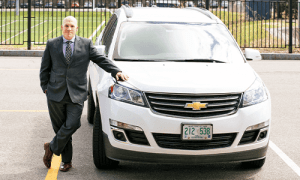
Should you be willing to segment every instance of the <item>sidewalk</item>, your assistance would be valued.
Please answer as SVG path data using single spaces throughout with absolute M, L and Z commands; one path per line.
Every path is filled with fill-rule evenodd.
M 42 50 L 0 50 L 0 56 L 21 56 L 38 57 L 42 57 L 44 51 Z M 300 60 L 300 54 L 296 54 L 280 53 L 261 53 L 262 59 L 265 60 Z

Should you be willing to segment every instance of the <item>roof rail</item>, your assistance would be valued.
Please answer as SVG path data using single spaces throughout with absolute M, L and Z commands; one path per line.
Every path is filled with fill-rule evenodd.
M 124 9 L 125 13 L 127 18 L 132 18 L 133 12 L 129 5 L 122 5 L 121 8 Z
M 214 16 L 210 13 L 211 12 L 206 9 L 194 7 L 186 7 L 186 9 L 189 9 L 196 10 L 207 16 L 213 20 L 216 20 L 215 16 Z

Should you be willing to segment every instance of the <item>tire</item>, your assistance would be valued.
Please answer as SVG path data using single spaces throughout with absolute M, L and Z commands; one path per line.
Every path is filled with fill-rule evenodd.
M 95 166 L 99 169 L 109 169 L 116 168 L 120 162 L 107 158 L 105 151 L 104 144 L 102 126 L 100 112 L 99 108 L 97 106 L 96 109 L 94 118 L 93 137 L 93 157 Z
M 88 96 L 87 109 L 87 119 L 88 123 L 93 124 L 94 122 L 95 107 L 94 98 L 93 100 L 93 95 L 91 87 L 91 84 L 89 80 L 88 92 Z
M 255 169 L 256 169 L 260 168 L 264 165 L 265 161 L 266 158 L 263 158 L 263 159 L 252 161 L 242 162 L 242 166 L 246 168 Z

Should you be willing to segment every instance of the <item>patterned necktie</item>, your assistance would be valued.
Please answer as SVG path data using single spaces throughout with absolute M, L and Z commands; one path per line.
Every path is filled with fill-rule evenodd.
M 69 45 L 73 42 L 70 41 L 65 42 L 67 43 L 65 54 L 65 56 L 67 64 L 69 64 L 71 57 L 72 50 L 71 49 L 71 45 Z

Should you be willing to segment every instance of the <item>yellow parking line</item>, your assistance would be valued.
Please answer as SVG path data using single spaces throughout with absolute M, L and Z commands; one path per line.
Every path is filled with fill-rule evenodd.
M 48 112 L 48 110 L 0 110 L 0 112 Z
M 38 70 L 40 69 L 0 69 L 0 70 L 5 71 L 6 70 L 10 71 L 11 70 L 15 71 L 16 70 L 16 71 L 23 70 L 31 70 L 29 71 L 34 70 Z
M 57 177 L 59 168 L 61 161 L 61 156 L 59 156 L 53 155 L 51 164 L 51 168 L 49 169 L 46 177 L 45 180 L 57 180 Z

